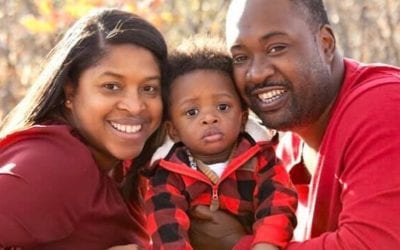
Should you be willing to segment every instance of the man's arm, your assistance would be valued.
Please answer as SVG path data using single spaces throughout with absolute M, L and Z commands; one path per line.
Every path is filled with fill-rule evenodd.
M 331 154 L 336 154 L 336 161 L 340 161 L 341 169 L 337 181 L 341 186 L 341 193 L 338 201 L 342 206 L 338 219 L 338 227 L 335 231 L 324 233 L 317 237 L 301 242 L 292 242 L 287 249 L 294 250 L 300 250 L 305 249 L 309 250 L 320 249 L 332 250 L 371 249 L 400 249 L 400 218 L 397 213 L 400 202 L 400 120 L 397 116 L 400 112 L 400 83 L 378 86 L 365 92 L 356 98 L 347 106 L 341 114 L 341 120 L 336 125 L 336 134 L 338 143 L 327 145 L 330 151 L 326 157 Z

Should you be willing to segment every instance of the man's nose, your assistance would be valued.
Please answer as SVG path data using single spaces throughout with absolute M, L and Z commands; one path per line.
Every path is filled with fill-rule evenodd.
M 260 83 L 264 81 L 269 77 L 274 74 L 274 68 L 273 66 L 268 59 L 265 58 L 265 56 L 255 56 L 250 65 L 250 66 L 247 71 L 245 76 L 245 80 L 248 82 L 256 83 Z

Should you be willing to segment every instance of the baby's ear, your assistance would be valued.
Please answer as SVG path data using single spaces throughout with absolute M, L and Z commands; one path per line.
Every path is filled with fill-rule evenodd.
M 242 113 L 241 128 L 241 132 L 244 132 L 246 127 L 247 121 L 248 123 L 249 112 L 248 110 L 244 110 Z
M 174 143 L 175 141 L 175 143 L 180 141 L 180 138 L 178 132 L 175 128 L 175 127 L 172 123 L 171 121 L 165 121 L 165 127 L 169 136 L 172 140 Z

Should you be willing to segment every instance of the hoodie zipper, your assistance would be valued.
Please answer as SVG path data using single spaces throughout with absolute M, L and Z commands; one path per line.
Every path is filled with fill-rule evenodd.
M 219 200 L 218 189 L 218 185 L 213 185 L 212 188 L 212 196 L 210 206 L 210 211 L 214 212 L 215 211 L 219 209 Z

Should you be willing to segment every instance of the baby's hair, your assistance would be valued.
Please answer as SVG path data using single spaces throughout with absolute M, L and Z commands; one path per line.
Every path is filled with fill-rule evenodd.
M 205 35 L 196 35 L 185 40 L 169 55 L 168 62 L 167 85 L 163 94 L 165 103 L 165 107 L 170 107 L 170 96 L 171 86 L 176 78 L 191 72 L 198 70 L 214 70 L 226 75 L 233 80 L 233 72 L 232 59 L 227 51 L 225 43 L 222 39 Z M 243 109 L 247 108 L 243 100 L 241 98 L 241 102 Z M 169 113 L 168 108 L 165 111 L 169 118 Z M 236 85 L 235 88 L 237 90 Z

